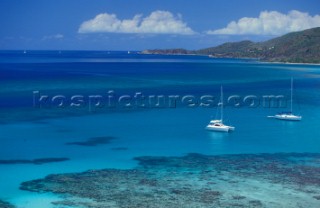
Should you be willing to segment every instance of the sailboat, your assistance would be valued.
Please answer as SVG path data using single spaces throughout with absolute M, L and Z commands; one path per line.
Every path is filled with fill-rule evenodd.
M 211 120 L 209 124 L 206 127 L 206 129 L 212 131 L 227 132 L 235 130 L 235 127 L 231 126 L 230 126 L 223 124 L 223 89 L 221 85 L 221 93 L 220 104 L 221 116 L 219 120 Z
M 303 118 L 301 117 L 303 116 L 295 115 L 291 112 L 293 112 L 293 78 L 291 78 L 291 92 L 290 107 L 290 111 L 288 112 L 284 112 L 277 114 L 274 116 L 267 116 L 270 118 L 275 118 L 281 120 L 295 121 L 299 121 Z

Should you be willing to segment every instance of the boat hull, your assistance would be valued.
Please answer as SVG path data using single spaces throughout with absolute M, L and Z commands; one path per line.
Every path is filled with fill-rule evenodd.
M 295 121 L 301 121 L 302 119 L 302 117 L 300 116 L 293 115 L 287 114 L 283 114 L 281 115 L 276 115 L 273 117 L 280 120 Z
M 236 128 L 235 127 L 229 126 L 217 126 L 209 125 L 205 128 L 210 131 L 226 132 L 232 131 Z

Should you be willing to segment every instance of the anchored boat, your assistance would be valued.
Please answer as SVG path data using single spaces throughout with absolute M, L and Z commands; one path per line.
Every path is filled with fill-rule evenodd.
M 218 120 L 211 120 L 209 124 L 206 127 L 207 130 L 214 131 L 227 132 L 236 130 L 235 129 L 235 127 L 226 125 L 223 122 L 223 89 L 221 85 L 221 95 L 220 102 L 221 118 Z

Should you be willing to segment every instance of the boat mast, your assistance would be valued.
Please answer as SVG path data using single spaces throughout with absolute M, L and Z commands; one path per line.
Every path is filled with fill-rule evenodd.
M 291 78 L 291 105 L 290 109 L 291 109 L 290 113 L 292 113 L 293 107 L 292 108 L 293 96 L 293 78 Z
M 223 123 L 223 88 L 221 85 L 221 99 L 220 97 L 221 101 L 221 123 Z

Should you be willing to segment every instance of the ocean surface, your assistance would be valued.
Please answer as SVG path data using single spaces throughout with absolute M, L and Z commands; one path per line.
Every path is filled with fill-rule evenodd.
M 216 59 L 203 56 L 155 55 L 143 55 L 136 52 L 66 51 L 0 51 L 0 200 L 7 201 L 21 208 L 52 207 L 50 203 L 60 197 L 53 194 L 41 194 L 19 190 L 20 184 L 25 181 L 41 178 L 49 174 L 79 172 L 91 169 L 102 169 L 106 168 L 127 169 L 135 167 L 138 163 L 132 158 L 146 156 L 183 156 L 189 153 L 197 153 L 209 155 L 268 153 L 320 153 L 320 66 L 314 65 L 261 63 L 256 60 L 244 59 Z M 224 90 L 224 117 L 226 123 L 235 126 L 235 131 L 231 133 L 210 132 L 204 129 L 211 119 L 220 117 L 217 108 L 221 85 Z M 271 119 L 266 117 L 289 109 L 291 77 L 294 81 L 293 98 L 293 111 L 303 116 L 302 122 L 289 122 Z M 278 106 L 273 103 L 269 106 L 264 101 L 264 96 L 283 96 L 285 102 Z M 202 96 L 211 96 L 215 98 L 211 103 Z M 159 98 L 160 106 L 155 104 L 155 98 Z M 235 107 L 235 96 L 240 105 Z

